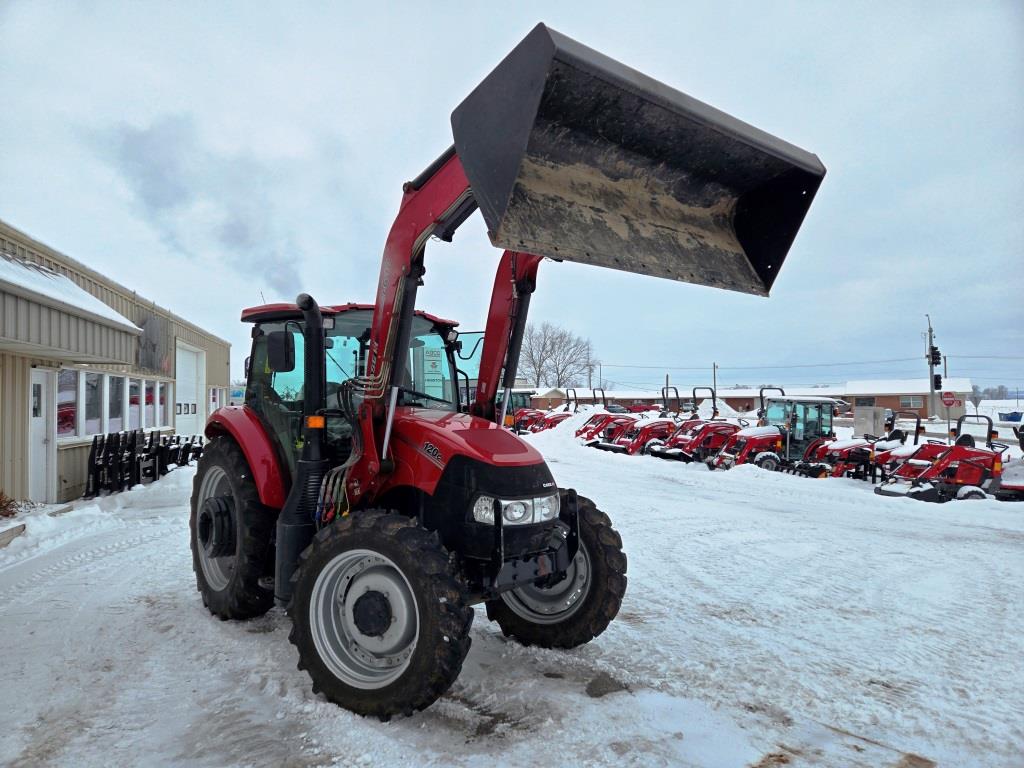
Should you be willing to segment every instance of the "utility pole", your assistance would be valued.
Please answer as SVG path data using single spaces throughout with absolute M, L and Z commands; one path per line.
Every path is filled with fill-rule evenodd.
M 943 362 L 943 376 L 944 380 L 948 380 L 948 358 L 944 354 L 942 358 Z M 951 429 L 950 407 L 946 405 L 947 425 L 947 430 L 946 434 L 948 435 Z M 949 386 L 947 382 L 946 386 Z M 965 408 L 965 414 L 966 412 L 966 406 Z
M 590 361 L 590 345 L 588 341 L 586 349 L 586 365 L 588 377 L 588 388 L 593 389 L 592 384 L 592 367 Z
M 933 341 L 933 330 L 930 319 L 930 315 L 926 314 L 926 318 L 928 322 L 928 334 L 926 356 L 929 368 L 929 401 L 928 414 L 930 416 L 935 414 L 935 400 L 934 371 L 935 363 L 934 356 L 932 352 L 934 348 Z

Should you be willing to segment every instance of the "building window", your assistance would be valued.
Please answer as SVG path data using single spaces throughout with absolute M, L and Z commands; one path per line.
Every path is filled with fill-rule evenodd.
M 108 379 L 108 392 L 107 396 L 108 406 L 108 431 L 112 433 L 122 431 L 124 427 L 124 407 L 125 379 L 121 377 L 110 376 Z
M 145 426 L 152 427 L 157 425 L 156 416 L 156 382 L 148 380 L 145 384 Z
M 923 407 L 923 397 L 919 396 L 901 396 L 900 401 L 900 407 L 910 409 L 919 409 Z
M 137 379 L 129 379 L 128 430 L 135 430 L 140 428 L 142 411 L 141 408 L 141 381 Z
M 165 426 L 170 424 L 170 419 L 168 406 L 169 400 L 168 393 L 169 385 L 163 381 L 158 384 L 158 399 L 157 410 L 160 426 Z
M 855 407 L 874 407 L 876 401 L 874 397 L 856 397 L 854 403 Z
M 63 369 L 58 372 L 57 391 L 57 436 L 74 436 L 76 432 L 78 408 L 78 371 Z
M 84 373 L 84 397 L 85 409 L 84 432 L 86 436 L 98 434 L 103 430 L 102 419 L 103 393 L 102 388 L 104 375 L 97 373 Z

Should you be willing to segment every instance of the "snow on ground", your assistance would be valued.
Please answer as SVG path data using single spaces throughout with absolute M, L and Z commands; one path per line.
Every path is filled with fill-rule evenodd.
M 885 766 L 1024 766 L 1024 603 L 1024 505 L 982 501 L 937 505 L 874 496 L 867 485 L 850 480 L 810 480 L 743 467 L 728 472 L 586 449 L 571 438 L 582 412 L 553 430 L 529 438 L 545 454 L 560 485 L 576 487 L 612 515 L 629 555 L 629 588 L 618 619 L 599 639 L 571 653 L 526 649 L 505 640 L 478 610 L 470 653 L 460 678 L 446 696 L 424 713 L 385 724 L 359 718 L 314 696 L 287 639 L 287 619 L 279 610 L 251 622 L 220 622 L 205 612 L 195 588 L 188 548 L 187 506 L 193 469 L 176 470 L 158 483 L 78 508 L 58 518 L 27 519 L 28 533 L 0 552 L 0 734 L 0 765 L 360 765 Z

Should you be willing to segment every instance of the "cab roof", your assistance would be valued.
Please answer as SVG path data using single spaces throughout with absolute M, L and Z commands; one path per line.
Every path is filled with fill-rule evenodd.
M 834 398 L 819 396 L 770 396 L 765 398 L 765 402 L 777 402 L 775 401 L 790 402 L 817 403 L 827 403 L 837 405 L 841 404 L 845 402 Z
M 283 302 L 266 304 L 243 309 L 241 313 L 241 322 L 264 322 L 289 319 L 301 319 L 302 315 L 296 304 Z M 354 310 L 373 310 L 375 305 L 351 302 L 346 304 L 320 306 L 321 313 L 325 316 L 332 316 Z M 438 325 L 457 327 L 458 321 L 445 319 L 417 309 L 414 313 Z

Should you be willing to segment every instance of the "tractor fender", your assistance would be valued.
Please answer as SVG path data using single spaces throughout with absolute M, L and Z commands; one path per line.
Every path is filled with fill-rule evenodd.
M 254 411 L 246 406 L 227 406 L 216 410 L 207 421 L 204 433 L 208 439 L 221 435 L 229 435 L 241 448 L 251 472 L 262 504 L 275 509 L 282 509 L 286 496 L 286 481 L 276 450 L 261 421 Z

